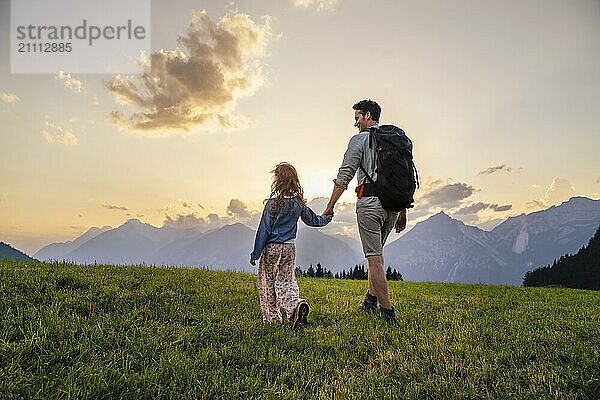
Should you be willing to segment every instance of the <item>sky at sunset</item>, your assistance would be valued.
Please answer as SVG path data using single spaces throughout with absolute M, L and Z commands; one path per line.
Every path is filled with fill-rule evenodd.
M 353 104 L 364 97 L 376 100 L 382 107 L 381 122 L 401 126 L 413 141 L 415 161 L 421 181 L 414 208 L 408 212 L 410 226 L 441 210 L 467 223 L 489 229 L 510 216 L 542 210 L 577 195 L 600 199 L 600 1 L 374 1 L 342 0 L 152 1 L 151 54 L 143 54 L 138 61 L 139 75 L 70 74 L 10 74 L 10 0 L 0 1 L 0 240 L 30 254 L 49 243 L 74 239 L 92 226 L 119 226 L 132 217 L 156 226 L 192 226 L 205 230 L 239 221 L 255 229 L 270 184 L 272 166 L 286 160 L 297 167 L 306 195 L 316 213 L 322 212 L 350 137 L 355 134 Z M 356 235 L 353 189 L 342 196 L 336 216 L 324 232 Z

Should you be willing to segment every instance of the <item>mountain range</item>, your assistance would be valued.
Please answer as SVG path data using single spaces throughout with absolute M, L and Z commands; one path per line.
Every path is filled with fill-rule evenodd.
M 240 223 L 231 224 L 205 232 L 193 228 L 181 229 L 166 227 L 159 228 L 135 219 L 129 219 L 125 224 L 113 229 L 106 227 L 88 231 L 72 242 L 50 244 L 39 250 L 35 256 L 42 260 L 70 260 L 81 264 L 102 263 L 124 264 L 137 263 L 199 267 L 208 266 L 215 268 L 248 271 L 256 271 L 249 263 L 249 255 L 254 245 L 255 231 Z M 326 235 L 313 228 L 300 225 L 296 241 L 296 265 L 306 268 L 319 262 L 333 270 L 340 270 L 363 261 L 359 244 L 351 239 L 337 235 Z
M 600 223 L 600 200 L 594 200 L 583 197 L 573 197 L 568 201 L 544 210 L 509 218 L 489 232 L 463 223 L 441 212 L 418 224 L 403 236 L 385 247 L 384 254 L 386 265 L 396 266 L 406 280 L 520 285 L 525 272 L 550 263 L 555 259 L 566 253 L 574 253 L 590 240 Z
M 441 212 L 418 223 L 408 232 L 384 247 L 385 264 L 401 272 L 405 280 L 520 285 L 525 272 L 549 263 L 566 253 L 574 253 L 590 239 L 600 223 L 600 201 L 581 197 L 574 197 L 558 206 L 553 206 L 545 210 L 509 218 L 489 232 L 468 225 Z M 239 222 L 205 232 L 193 228 L 181 229 L 166 227 L 159 228 L 132 218 L 119 227 L 92 228 L 74 241 L 49 245 L 39 250 L 34 256 L 40 260 L 65 259 L 81 263 L 142 263 L 159 265 L 204 266 L 221 269 L 256 271 L 248 262 L 256 232 Z M 296 246 L 296 265 L 306 268 L 318 262 L 334 272 L 365 262 L 359 242 L 342 235 L 329 235 L 299 224 Z

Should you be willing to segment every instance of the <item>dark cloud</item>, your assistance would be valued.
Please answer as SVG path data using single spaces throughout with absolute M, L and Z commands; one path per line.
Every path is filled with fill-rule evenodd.
M 110 205 L 101 205 L 102 208 L 113 210 L 119 210 L 126 211 L 130 210 L 128 208 L 124 206 Z
M 231 199 L 229 206 L 227 208 L 227 213 L 228 215 L 242 219 L 243 218 L 250 218 L 251 214 L 247 207 L 245 203 L 238 199 Z
M 415 199 L 417 203 L 420 207 L 432 208 L 436 207 L 453 208 L 459 206 L 462 201 L 472 195 L 476 190 L 474 187 L 465 183 L 443 183 L 439 180 L 434 182 L 428 187 L 426 187 L 416 195 L 417 199 Z
M 505 205 L 491 204 L 489 207 L 489 208 L 495 210 L 493 211 L 500 212 L 507 211 L 512 209 L 512 205 L 508 204 L 509 205 Z
M 507 164 L 502 164 L 502 165 L 491 167 L 488 168 L 479 172 L 478 175 L 490 175 L 498 171 L 504 170 L 507 172 L 511 172 L 512 168 L 511 167 L 506 165 Z M 520 171 L 522 171 L 522 168 L 519 168 Z
M 491 204 L 480 202 L 478 202 L 461 208 L 454 212 L 453 214 L 457 215 L 461 215 L 474 214 L 491 206 L 489 205 Z
M 490 209 L 496 212 L 501 212 L 509 210 L 512 208 L 512 205 L 499 205 L 495 203 L 491 204 L 482 202 L 478 202 L 467 206 L 463 207 L 452 213 L 455 215 L 465 215 L 476 214 L 480 211 Z
M 178 36 L 178 43 L 184 50 L 159 51 L 151 54 L 149 60 L 142 60 L 145 71 L 136 78 L 119 75 L 103 84 L 118 102 L 143 109 L 126 118 L 120 111 L 113 111 L 110 115 L 113 123 L 130 130 L 145 131 L 188 130 L 195 127 L 206 127 L 237 128 L 245 124 L 244 119 L 233 114 L 239 98 L 250 95 L 265 82 L 261 72 L 261 61 L 272 35 L 269 18 L 265 18 L 264 25 L 257 24 L 247 15 L 231 10 L 217 23 L 211 21 L 206 11 L 193 12 L 192 20 L 184 36 Z

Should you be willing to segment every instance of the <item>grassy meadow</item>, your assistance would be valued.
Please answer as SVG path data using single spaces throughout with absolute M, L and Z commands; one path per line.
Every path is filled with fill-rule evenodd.
M 151 398 L 246 398 L 301 399 L 305 398 L 408 399 L 600 399 L 600 292 L 551 288 L 526 288 L 459 284 L 391 282 L 390 287 L 399 325 L 391 328 L 375 316 L 362 315 L 354 311 L 366 292 L 367 282 L 309 278 L 298 279 L 302 296 L 311 303 L 310 326 L 295 333 L 286 325 L 262 325 L 255 275 L 230 272 L 137 266 L 80 266 L 75 264 L 0 261 L 0 398 L 80 399 Z

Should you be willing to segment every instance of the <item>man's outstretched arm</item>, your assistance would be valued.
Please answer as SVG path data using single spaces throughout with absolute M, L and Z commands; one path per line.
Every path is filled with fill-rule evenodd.
M 349 183 L 353 178 L 361 162 L 363 154 L 363 148 L 365 144 L 366 137 L 355 135 L 350 140 L 341 165 L 338 171 L 337 177 L 333 180 L 334 185 L 331 197 L 325 211 L 324 210 L 323 215 L 334 215 L 334 206 L 340 197 L 347 188 Z
M 334 213 L 334 207 L 336 203 L 340 197 L 346 189 L 344 187 L 334 184 L 333 190 L 330 199 L 326 208 L 322 215 L 333 215 Z

